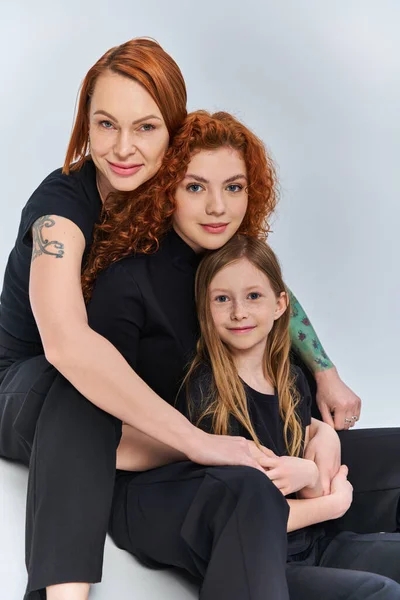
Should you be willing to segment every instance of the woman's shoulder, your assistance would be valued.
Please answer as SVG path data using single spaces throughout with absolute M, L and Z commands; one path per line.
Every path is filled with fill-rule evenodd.
M 143 281 L 143 274 L 146 269 L 146 264 L 149 260 L 150 255 L 144 254 L 133 254 L 119 259 L 112 263 L 105 269 L 99 272 L 95 284 L 95 288 L 101 287 L 103 290 L 104 286 L 113 289 L 120 289 L 125 285 L 125 293 L 132 292 L 132 285 L 138 289 L 138 284 Z
M 48 175 L 39 185 L 29 199 L 22 211 L 19 237 L 25 244 L 29 245 L 29 233 L 34 222 L 45 215 L 54 215 L 65 218 L 75 223 L 83 232 L 87 245 L 91 244 L 93 226 L 98 220 L 101 210 L 101 201 L 97 189 L 94 163 L 88 159 L 79 171 L 73 171 L 67 175 L 62 173 L 62 168 L 57 169 Z
M 79 170 L 71 170 L 69 174 L 63 173 L 63 168 L 57 168 L 45 177 L 35 190 L 30 199 L 31 201 L 41 194 L 56 193 L 58 189 L 62 193 L 68 191 L 74 193 L 83 193 L 98 198 L 96 182 L 96 170 L 94 164 L 91 160 L 87 160 Z

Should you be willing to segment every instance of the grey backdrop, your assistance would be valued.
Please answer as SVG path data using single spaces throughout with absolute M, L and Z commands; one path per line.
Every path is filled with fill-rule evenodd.
M 267 143 L 279 167 L 282 195 L 270 241 L 280 256 L 287 281 L 306 308 L 328 352 L 345 380 L 363 399 L 361 427 L 400 425 L 398 374 L 400 324 L 398 303 L 400 297 L 398 226 L 399 219 L 400 105 L 400 5 L 398 0 L 247 0 L 159 1 L 109 0 L 54 1 L 3 0 L 0 29 L 1 84 L 0 109 L 1 231 L 0 242 L 0 276 L 16 234 L 20 212 L 32 191 L 51 170 L 61 166 L 71 128 L 78 86 L 89 67 L 108 48 L 135 36 L 146 35 L 156 38 L 179 63 L 188 84 L 189 108 L 223 109 L 235 113 Z M 12 529 L 6 537 L 16 543 L 14 561 L 2 565 L 10 583 L 8 598 L 18 598 L 24 582 L 21 540 Z M 16 490 L 21 493 L 19 472 L 6 470 Z M 116 575 L 122 560 L 119 555 L 112 567 L 115 580 L 124 582 L 125 575 Z M 150 592 L 150 597 L 165 597 L 167 588 L 175 599 L 178 593 L 167 586 L 161 595 Z M 10 496 L 2 496 L 3 506 L 17 508 Z M 18 505 L 18 535 L 24 518 Z M 107 587 L 97 592 L 104 599 Z

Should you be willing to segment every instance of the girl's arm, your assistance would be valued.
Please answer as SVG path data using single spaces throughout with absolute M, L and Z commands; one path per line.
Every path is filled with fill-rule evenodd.
M 359 418 L 361 407 L 361 400 L 341 379 L 336 369 L 326 353 L 312 325 L 303 308 L 293 293 L 289 290 L 291 309 L 290 332 L 292 346 L 301 359 L 314 375 L 317 385 L 317 404 L 324 421 L 338 430 L 348 428 L 349 424 L 343 419 L 355 416 Z
M 311 420 L 309 439 L 305 447 L 304 457 L 315 462 L 319 470 L 323 496 L 329 494 L 331 489 L 331 482 L 334 476 L 337 474 L 341 464 L 341 446 L 339 437 L 335 430 L 327 424 L 313 418 Z
M 68 219 L 51 215 L 52 226 L 43 228 L 43 219 L 38 219 L 32 229 L 33 244 L 30 280 L 30 299 L 33 312 L 38 326 L 47 360 L 52 364 L 89 400 L 100 408 L 141 431 L 189 457 L 193 461 L 205 464 L 233 464 L 260 467 L 251 456 L 246 442 L 243 438 L 229 439 L 209 435 L 196 428 L 182 415 L 151 390 L 133 370 L 113 345 L 89 327 L 81 286 L 81 266 L 85 243 L 81 229 Z
M 330 495 L 309 499 L 288 500 L 290 510 L 287 527 L 288 532 L 295 530 L 328 520 L 340 518 L 350 507 L 352 500 L 352 486 L 347 480 L 347 467 L 343 464 L 338 473 L 332 482 L 332 492 Z

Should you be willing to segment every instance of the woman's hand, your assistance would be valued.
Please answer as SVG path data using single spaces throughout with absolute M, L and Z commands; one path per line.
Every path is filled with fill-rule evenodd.
M 281 492 L 285 496 L 308 487 L 313 488 L 318 485 L 319 478 L 319 474 L 317 466 L 313 461 L 292 456 L 270 457 L 265 456 L 263 460 L 263 465 L 266 470 L 266 474 Z
M 337 474 L 333 479 L 331 485 L 331 497 L 334 503 L 335 515 L 333 518 L 339 518 L 345 514 L 351 505 L 353 497 L 353 488 L 351 484 L 347 479 L 348 472 L 348 468 L 346 465 L 342 465 Z
M 237 437 L 226 435 L 217 435 L 206 433 L 199 429 L 196 429 L 196 433 L 192 436 L 191 449 L 187 454 L 188 458 L 194 462 L 205 465 L 227 465 L 250 466 L 265 473 L 264 462 L 268 460 L 271 451 L 266 448 L 258 449 L 254 442 L 250 441 L 243 437 Z
M 316 463 L 319 472 L 322 489 L 322 495 L 326 495 L 331 493 L 331 482 L 334 476 L 337 474 L 341 464 L 341 449 L 340 440 L 336 432 L 327 424 L 312 418 L 311 429 L 311 438 L 305 449 L 304 458 L 308 459 Z
M 337 430 L 348 429 L 354 425 L 360 417 L 361 405 L 361 400 L 341 379 L 335 367 L 323 371 L 315 372 L 315 378 L 317 385 L 316 401 L 324 422 Z

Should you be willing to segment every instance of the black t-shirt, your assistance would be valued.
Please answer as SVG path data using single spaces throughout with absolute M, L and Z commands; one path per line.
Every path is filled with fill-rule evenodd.
M 279 399 L 277 394 L 263 394 L 253 389 L 243 381 L 246 394 L 250 419 L 261 444 L 270 449 L 280 456 L 287 455 L 288 453 L 284 440 L 283 428 L 284 424 L 279 413 Z M 201 365 L 197 370 L 190 381 L 188 390 L 183 387 L 180 391 L 176 407 L 193 422 L 197 421 L 205 407 L 205 402 L 211 389 L 212 379 L 211 369 L 205 365 Z M 299 560 L 305 555 L 324 531 L 320 525 L 316 525 L 288 533 L 288 560 Z M 306 428 L 311 422 L 311 395 L 306 378 L 299 368 L 293 366 L 296 378 L 296 386 L 301 396 L 296 411 L 303 429 L 303 440 Z M 252 440 L 250 433 L 232 416 L 229 423 L 229 431 L 231 435 L 239 435 Z M 199 427 L 208 432 L 212 432 L 212 419 L 207 417 L 200 422 Z M 190 398 L 190 412 L 187 398 L 187 393 Z M 287 498 L 297 498 L 294 493 Z
M 26 343 L 26 354 L 39 353 L 42 347 L 39 332 L 31 310 L 29 295 L 29 281 L 32 250 L 31 228 L 36 220 L 45 215 L 55 215 L 67 218 L 76 224 L 81 230 L 85 238 L 87 251 L 92 241 L 93 229 L 100 216 L 101 203 L 96 184 L 96 173 L 94 164 L 91 160 L 87 160 L 80 171 L 72 172 L 68 175 L 63 175 L 60 168 L 53 172 L 43 181 L 29 199 L 22 212 L 20 225 L 15 245 L 10 254 L 5 271 L 3 288 L 0 303 L 0 326 L 6 333 L 22 343 L 18 345 L 22 349 Z
M 279 413 L 279 399 L 277 394 L 263 394 L 253 389 L 243 381 L 247 399 L 250 419 L 261 444 L 271 449 L 276 454 L 281 456 L 288 454 L 284 441 L 284 424 Z M 177 403 L 177 408 L 195 423 L 201 415 L 205 407 L 205 403 L 212 385 L 212 378 L 211 369 L 205 365 L 201 365 L 190 380 L 188 393 L 190 400 L 191 411 L 188 410 L 187 389 L 183 388 L 180 393 Z M 296 380 L 296 386 L 300 395 L 300 400 L 296 410 L 303 429 L 303 439 L 304 437 L 305 429 L 311 422 L 311 394 L 305 377 L 299 368 L 293 366 Z M 232 416 L 229 423 L 229 434 L 242 436 L 248 439 L 252 439 L 248 431 Z M 212 419 L 207 417 L 199 423 L 199 427 L 208 432 L 212 432 Z

